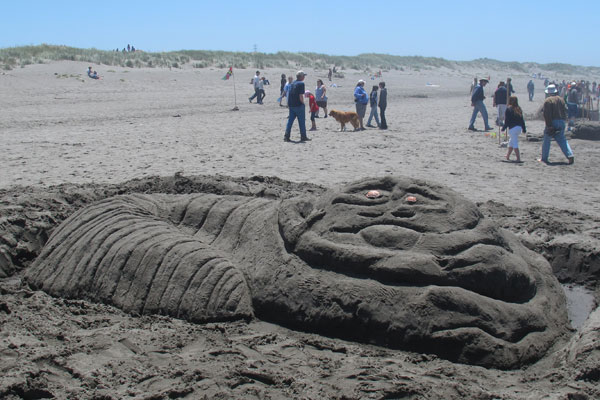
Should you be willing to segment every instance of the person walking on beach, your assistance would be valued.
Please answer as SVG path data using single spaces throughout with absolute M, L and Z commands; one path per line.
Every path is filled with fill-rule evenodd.
M 264 88 L 266 78 L 264 76 L 260 78 L 259 83 L 259 96 L 257 100 L 258 105 L 259 104 L 263 104 L 263 100 L 266 95 Z
M 489 80 L 485 78 L 481 78 L 478 85 L 474 89 L 471 98 L 471 106 L 473 107 L 473 111 L 471 119 L 469 125 L 468 130 L 476 131 L 474 124 L 478 113 L 481 113 L 484 123 L 484 129 L 487 131 L 492 129 L 488 123 L 488 115 L 487 110 L 484 103 L 485 98 L 483 89 Z
M 367 127 L 372 127 L 374 128 L 376 126 L 371 125 L 371 121 L 374 117 L 378 128 L 381 126 L 378 115 L 377 111 L 378 103 L 378 99 L 377 95 L 378 87 L 377 85 L 374 85 L 371 92 L 369 96 L 369 99 L 371 110 L 367 123 Z
M 301 136 L 301 142 L 309 141 L 310 139 L 306 136 L 305 117 L 305 105 L 304 101 L 305 91 L 305 86 L 304 81 L 306 74 L 302 71 L 298 71 L 296 75 L 296 79 L 291 85 L 288 103 L 289 111 L 288 120 L 284 136 L 284 141 L 290 142 L 291 129 L 294 121 L 297 117 Z
M 533 101 L 534 95 L 534 84 L 533 80 L 530 80 L 527 85 L 527 88 L 529 96 L 529 101 Z
M 366 112 L 366 108 L 369 101 L 368 93 L 364 89 L 365 81 L 361 79 L 357 83 L 354 92 L 354 98 L 356 107 L 356 111 L 358 115 L 359 119 L 359 128 L 356 130 L 365 130 L 363 123 L 363 120 Z
M 545 124 L 541 158 L 538 160 L 544 163 L 548 163 L 551 140 L 554 139 L 558 144 L 561 150 L 568 160 L 569 164 L 574 164 L 574 156 L 565 136 L 566 118 L 566 105 L 563 99 L 558 94 L 558 90 L 554 84 L 549 84 L 545 91 L 548 96 L 545 100 L 543 106 L 543 113 Z
M 316 105 L 324 110 L 324 118 L 327 118 L 327 103 L 326 88 L 322 80 L 318 78 L 317 83 L 317 85 L 315 91 Z M 319 118 L 318 113 L 317 111 L 316 119 L 317 118 Z
M 510 96 L 505 115 L 505 121 L 501 131 L 505 131 L 508 127 L 508 133 L 510 138 L 508 144 L 508 150 L 505 159 L 510 160 L 511 153 L 514 151 L 517 162 L 521 162 L 519 146 L 518 145 L 518 137 L 521 132 L 526 133 L 526 128 L 522 110 L 518 103 L 518 98 L 515 96 Z
M 504 124 L 504 119 L 507 106 L 508 92 L 504 82 L 502 80 L 498 86 L 498 87 L 494 93 L 493 100 L 493 106 L 497 108 L 497 113 L 496 125 L 501 126 Z
M 333 69 L 329 68 L 328 75 L 328 80 L 331 81 L 332 79 L 332 70 Z
M 286 75 L 284 74 L 281 75 L 280 90 L 280 96 L 278 99 L 279 105 L 282 106 L 283 106 L 281 103 L 284 96 L 285 95 L 284 90 L 285 86 L 287 83 Z
M 387 90 L 385 87 L 385 81 L 384 83 L 383 81 L 379 83 L 379 89 L 380 87 L 379 94 L 379 106 L 381 119 L 380 124 L 380 129 L 384 130 L 388 128 L 387 123 L 385 116 L 385 111 L 387 107 Z
M 254 94 L 250 97 L 249 98 L 249 102 L 252 103 L 253 98 L 257 98 L 257 103 L 259 102 L 260 98 L 259 86 L 260 80 L 260 72 L 257 70 L 255 75 L 253 79 L 252 79 L 250 83 L 253 84 L 254 92 Z

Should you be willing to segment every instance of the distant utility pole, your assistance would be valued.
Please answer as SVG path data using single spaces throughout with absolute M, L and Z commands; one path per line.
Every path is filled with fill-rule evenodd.
M 255 58 L 255 64 L 256 68 L 260 68 L 259 59 L 257 51 L 257 46 L 255 43 L 253 46 L 253 50 Z

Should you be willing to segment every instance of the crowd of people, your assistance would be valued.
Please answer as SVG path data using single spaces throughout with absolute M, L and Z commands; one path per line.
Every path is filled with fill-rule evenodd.
M 127 47 L 125 47 L 121 50 L 118 48 L 115 49 L 115 53 L 116 52 L 122 51 L 123 53 L 130 52 L 134 52 L 136 51 L 135 47 L 128 44 Z
M 573 124 L 573 119 L 577 117 L 578 109 L 581 105 L 600 97 L 600 86 L 593 82 L 578 81 L 556 83 L 547 80 L 545 90 L 546 98 L 543 105 L 543 112 L 545 124 L 541 156 L 538 161 L 547 163 L 552 140 L 556 141 L 570 164 L 574 164 L 574 156 L 565 135 L 565 130 Z M 308 99 L 311 124 L 310 131 L 317 131 L 316 119 L 320 117 L 320 109 L 324 111 L 323 117 L 327 118 L 327 107 L 328 103 L 327 88 L 322 79 L 317 79 L 314 91 L 306 88 L 305 79 L 307 75 L 304 71 L 298 71 L 295 78 L 281 74 L 280 96 L 277 100 L 281 106 L 289 109 L 288 119 L 283 140 L 290 143 L 292 126 L 297 119 L 300 132 L 300 143 L 312 140 L 307 136 L 305 103 Z M 492 103 L 497 112 L 496 124 L 503 132 L 507 132 L 509 139 L 506 144 L 507 150 L 505 157 L 509 162 L 514 153 L 517 162 L 522 162 L 519 147 L 519 135 L 527 132 L 524 116 L 510 78 L 505 81 L 500 81 L 494 91 Z M 353 94 L 358 122 L 356 130 L 360 131 L 365 130 L 364 117 L 369 106 L 370 110 L 366 127 L 384 129 L 388 129 L 385 114 L 387 106 L 387 90 L 383 81 L 373 86 L 369 94 L 365 89 L 366 82 L 360 78 L 355 87 Z M 475 123 L 479 114 L 482 118 L 485 132 L 494 129 L 490 126 L 488 113 L 484 102 L 485 98 L 484 89 L 491 79 L 489 78 L 474 79 L 470 89 L 472 112 L 468 130 L 476 132 Z M 265 93 L 264 87 L 269 81 L 259 75 L 261 71 L 257 71 L 251 82 L 255 92 L 249 99 L 250 103 L 256 98 L 258 104 L 263 104 Z M 526 86 L 529 102 L 534 100 L 535 84 L 531 79 Z M 330 69 L 328 74 L 329 78 L 334 70 Z
M 599 84 L 582 81 L 568 83 L 564 81 L 560 83 L 550 82 L 546 77 L 545 99 L 542 109 L 545 125 L 541 156 L 538 161 L 545 163 L 549 162 L 549 153 L 552 140 L 556 141 L 569 163 L 574 164 L 574 156 L 565 135 L 566 127 L 570 130 L 574 120 L 578 115 L 578 107 L 597 98 L 600 94 Z M 521 161 L 518 139 L 521 133 L 526 133 L 526 128 L 522 110 L 514 91 L 510 77 L 506 82 L 500 81 L 493 95 L 493 105 L 497 110 L 496 125 L 500 126 L 503 132 L 508 130 L 509 140 L 507 144 L 508 151 L 505 157 L 510 160 L 511 154 L 515 154 L 517 163 Z M 489 78 L 475 79 L 471 87 L 471 104 L 473 110 L 467 130 L 476 131 L 475 124 L 478 114 L 481 114 L 485 131 L 493 130 L 488 121 L 488 115 L 485 103 L 484 87 L 489 83 Z M 531 79 L 527 85 L 529 101 L 533 101 L 535 85 Z
M 293 123 L 297 118 L 300 131 L 301 142 L 309 141 L 306 131 L 305 99 L 308 98 L 311 124 L 310 131 L 317 131 L 316 119 L 320 117 L 320 110 L 323 110 L 323 118 L 327 118 L 328 99 L 327 88 L 322 79 L 317 79 L 314 93 L 306 87 L 304 80 L 307 75 L 304 71 L 298 71 L 295 78 L 281 74 L 280 93 L 277 101 L 281 107 L 289 108 L 288 122 L 284 136 L 284 141 L 291 141 L 290 136 Z M 371 110 L 367 124 L 368 127 L 376 127 L 380 129 L 387 129 L 387 122 L 385 118 L 385 110 L 387 106 L 387 90 L 384 82 L 380 82 L 378 86 L 373 86 L 370 96 L 364 89 L 365 81 L 361 79 L 357 84 L 354 91 L 354 99 L 359 120 L 359 127 L 355 130 L 366 130 L 363 123 L 367 107 L 370 103 Z M 251 104 L 255 98 L 258 105 L 263 104 L 263 100 L 266 95 L 264 87 L 270 83 L 263 77 L 258 69 L 249 83 L 253 86 L 254 92 L 248 99 Z M 375 126 L 371 124 L 373 117 L 377 125 Z M 335 67 L 329 71 L 329 77 L 335 69 Z

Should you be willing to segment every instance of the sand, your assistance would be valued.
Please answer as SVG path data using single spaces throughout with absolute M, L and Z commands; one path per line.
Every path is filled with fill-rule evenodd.
M 491 84 L 485 89 L 491 124 L 497 114 L 491 107 L 492 88 L 509 74 L 526 115 L 535 113 L 543 101 L 542 82 L 537 79 L 535 102 L 527 102 L 527 75 L 513 71 L 412 70 L 383 72 L 388 89 L 388 131 L 339 132 L 334 119 L 317 119 L 318 132 L 309 133 L 313 140 L 304 144 L 282 142 L 288 111 L 277 104 L 280 73 L 293 74 L 296 68 L 263 70 L 270 80 L 264 105 L 248 104 L 254 69 L 235 70 L 238 111 L 233 111 L 233 81 L 221 81 L 226 69 L 132 69 L 94 65 L 103 79 L 95 81 L 84 76 L 88 63 L 54 62 L 0 73 L 0 187 L 4 253 L 19 254 L 17 271 L 29 264 L 53 228 L 76 208 L 113 193 L 162 189 L 153 176 L 175 176 L 174 192 L 196 187 L 176 176 L 221 175 L 265 181 L 279 195 L 334 186 L 364 177 L 400 174 L 443 183 L 480 205 L 482 212 L 519 235 L 527 246 L 545 255 L 562 281 L 584 284 L 591 290 L 597 289 L 600 189 L 597 162 L 599 142 L 571 139 L 576 164 L 569 166 L 555 143 L 551 148 L 551 166 L 536 162 L 542 143 L 520 140 L 523 164 L 507 163 L 496 139 L 466 130 L 471 112 L 468 90 L 473 76 L 491 75 Z M 260 321 L 197 325 L 165 317 L 128 315 L 108 306 L 73 300 L 57 299 L 25 287 L 17 273 L 0 281 L 0 394 L 8 398 L 272 398 L 503 398 L 599 398 L 600 316 L 597 307 L 582 328 L 558 344 L 543 360 L 523 370 L 503 371 L 452 363 L 433 356 L 399 351 L 298 332 Z M 367 73 L 349 70 L 328 92 L 330 109 L 353 110 L 352 90 L 358 78 L 375 85 Z M 313 89 L 317 78 L 326 78 L 326 71 L 308 70 L 307 88 Z M 541 134 L 544 122 L 526 118 L 528 133 Z M 271 176 L 299 184 L 269 180 Z M 291 138 L 300 139 L 296 125 Z M 560 79 L 589 77 L 551 76 Z M 475 126 L 484 127 L 479 116 Z

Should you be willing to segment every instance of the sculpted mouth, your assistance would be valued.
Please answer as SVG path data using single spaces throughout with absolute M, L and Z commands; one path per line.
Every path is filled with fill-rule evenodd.
M 368 228 L 372 227 L 376 227 L 395 226 L 408 229 L 420 233 L 424 233 L 429 231 L 426 227 L 404 219 L 383 219 L 381 220 L 375 221 L 353 225 L 348 225 L 334 226 L 329 229 L 331 232 L 340 233 L 347 233 L 358 234 L 362 231 Z

